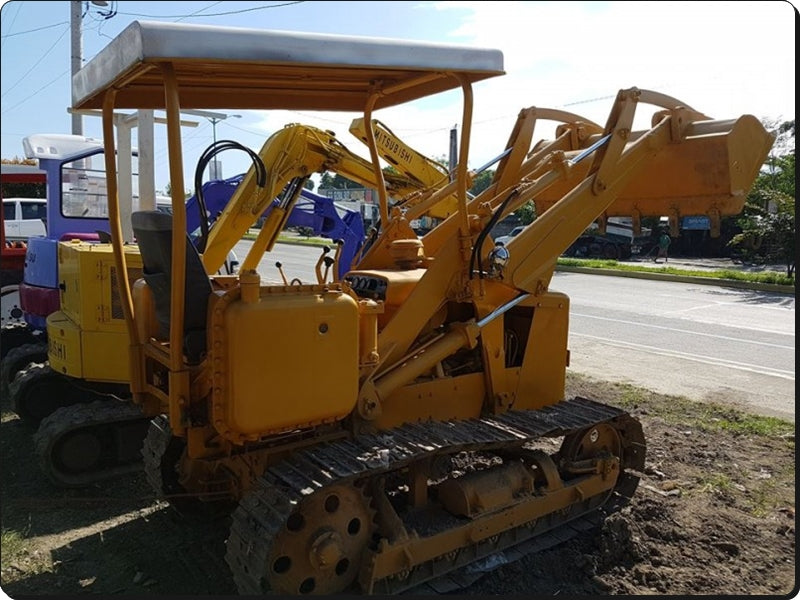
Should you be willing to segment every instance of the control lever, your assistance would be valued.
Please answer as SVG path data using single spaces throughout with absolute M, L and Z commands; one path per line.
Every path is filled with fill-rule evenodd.
M 324 259 L 325 269 L 322 283 L 323 283 L 328 280 L 327 279 L 330 268 L 335 264 L 335 259 L 330 257 L 325 257 Z
M 282 264 L 279 260 L 275 264 L 275 265 L 279 272 L 283 281 L 284 285 L 289 285 L 289 283 L 286 277 L 282 268 Z
M 328 260 L 332 260 L 326 255 L 330 252 L 330 247 L 326 245 L 322 248 L 322 253 L 315 266 L 315 271 L 318 284 L 324 284 L 327 277 L 329 267 Z M 325 274 L 323 275 L 321 270 L 324 263 L 326 266 Z
M 332 278 L 334 282 L 338 280 L 339 270 L 340 257 L 344 242 L 342 239 L 335 240 L 336 248 L 333 261 L 334 267 L 333 273 L 333 278 Z

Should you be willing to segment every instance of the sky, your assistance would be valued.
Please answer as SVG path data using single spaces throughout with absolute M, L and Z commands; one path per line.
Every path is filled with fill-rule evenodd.
M 748 113 L 770 122 L 795 119 L 795 6 L 787 1 L 597 2 L 461 2 L 366 2 L 294 1 L 272 2 L 141 2 L 118 0 L 101 7 L 84 1 L 81 25 L 83 62 L 87 62 L 134 20 L 144 20 L 418 40 L 498 49 L 503 52 L 505 75 L 474 84 L 475 104 L 469 166 L 474 169 L 494 159 L 503 149 L 521 108 L 532 107 L 565 109 L 604 126 L 617 91 L 633 87 L 664 93 L 714 119 L 732 119 Z M 2 3 L 0 18 L 2 78 L 0 112 L 1 158 L 23 157 L 22 138 L 33 133 L 71 133 L 70 1 L 10 1 Z M 299 111 L 220 111 L 231 116 L 213 125 L 208 119 L 193 117 L 196 127 L 184 127 L 185 181 L 191 183 L 197 160 L 214 139 L 233 139 L 257 151 L 271 134 L 290 123 L 302 123 L 333 131 L 350 150 L 367 157 L 366 146 L 347 131 L 354 114 Z M 449 93 L 436 100 L 377 111 L 373 114 L 409 145 L 432 158 L 447 157 L 450 131 L 461 119 L 461 94 Z M 165 126 L 155 125 L 156 189 L 163 190 L 169 181 L 166 167 Z M 246 171 L 250 161 L 242 151 L 219 154 L 225 178 Z M 83 118 L 84 135 L 101 139 L 101 119 L 92 115 Z M 655 107 L 638 108 L 636 123 L 645 128 Z M 538 124 L 535 139 L 551 138 L 555 123 Z

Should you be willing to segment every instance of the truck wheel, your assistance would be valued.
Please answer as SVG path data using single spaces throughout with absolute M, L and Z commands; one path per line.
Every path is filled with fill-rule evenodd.
M 616 246 L 610 244 L 606 244 L 603 248 L 603 256 L 608 259 L 614 259 L 614 260 L 619 258 L 619 252 Z

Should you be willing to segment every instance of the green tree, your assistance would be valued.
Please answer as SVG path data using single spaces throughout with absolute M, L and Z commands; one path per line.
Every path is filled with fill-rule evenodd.
M 535 207 L 535 203 L 533 201 L 529 201 L 523 205 L 515 211 L 515 214 L 519 219 L 520 224 L 526 225 L 531 223 L 535 220 L 537 216 Z
M 321 178 L 319 186 L 320 189 L 341 189 L 362 188 L 362 185 L 347 178 L 337 173 L 332 175 L 331 172 L 325 172 Z
M 172 191 L 170 182 L 168 182 L 165 187 L 165 195 L 170 196 L 171 196 Z M 191 197 L 193 193 L 193 192 L 189 191 L 185 191 L 184 194 L 185 199 L 187 199 Z
M 794 120 L 772 125 L 764 124 L 777 133 L 776 141 L 763 169 L 752 186 L 743 211 L 737 222 L 742 231 L 734 236 L 729 244 L 738 250 L 744 259 L 757 263 L 778 262 L 786 265 L 788 276 L 794 277 L 796 254 L 796 234 L 795 205 L 796 183 L 794 133 L 795 127 Z
M 33 198 L 46 198 L 46 185 L 41 183 L 9 183 L 2 183 L 2 196 L 8 198 L 14 197 Z M 2 164 L 21 165 L 35 166 L 39 163 L 34 159 L 21 159 L 17 157 L 13 159 L 2 159 Z
M 472 187 L 470 188 L 469 193 L 476 196 L 488 188 L 496 171 L 487 169 L 479 174 L 474 178 Z

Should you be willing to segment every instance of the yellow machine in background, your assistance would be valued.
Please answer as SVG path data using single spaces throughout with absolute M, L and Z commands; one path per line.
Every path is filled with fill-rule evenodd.
M 384 124 L 376 119 L 372 120 L 373 135 L 379 155 L 402 174 L 419 183 L 423 189 L 431 190 L 442 187 L 450 182 L 450 174 L 444 166 L 418 152 L 406 144 Z M 457 209 L 457 198 L 453 194 L 430 208 L 425 216 L 430 219 L 436 219 L 436 223 L 453 214 Z M 363 142 L 369 145 L 369 139 L 365 130 L 364 118 L 355 118 L 350 125 L 350 133 Z M 402 199 L 405 204 L 415 196 L 409 195 Z M 467 184 L 468 189 L 472 184 L 471 172 Z
M 117 273 L 110 244 L 90 244 L 76 240 L 59 245 L 59 271 L 63 300 L 60 310 L 48 316 L 49 349 L 48 356 L 51 368 L 60 373 L 67 373 L 74 377 L 102 381 L 129 382 L 129 367 L 127 359 L 126 329 L 116 281 Z M 129 269 L 128 275 L 132 281 L 141 278 L 141 257 L 135 244 L 125 248 Z
M 241 593 L 392 593 L 438 589 L 444 575 L 452 582 L 475 560 L 532 542 L 545 533 L 575 532 L 622 505 L 635 491 L 647 447 L 640 423 L 626 412 L 595 399 L 564 397 L 564 382 L 568 359 L 569 297 L 549 287 L 558 256 L 593 222 L 619 210 L 647 216 L 667 208 L 737 213 L 773 139 L 752 116 L 715 122 L 667 96 L 634 88 L 619 90 L 603 128 L 563 112 L 524 108 L 498 156 L 491 186 L 472 199 L 467 194 L 473 84 L 503 74 L 502 53 L 497 50 L 351 37 L 135 22 L 73 77 L 73 108 L 103 108 L 106 157 L 114 157 L 113 109 L 151 107 L 167 110 L 171 188 L 184 190 L 181 140 L 177 121 L 181 108 L 362 111 L 364 123 L 372 123 L 374 111 L 460 88 L 463 100 L 459 161 L 452 182 L 414 191 L 390 202 L 374 129 L 364 128 L 381 211 L 378 235 L 341 281 L 265 286 L 254 266 L 274 244 L 305 180 L 313 173 L 336 168 L 337 158 L 315 150 L 318 141 L 311 129 L 289 128 L 271 136 L 258 154 L 268 176 L 262 183 L 254 166 L 210 231 L 201 256 L 186 239 L 183 199 L 175 191 L 172 216 L 150 211 L 134 213 L 132 223 L 142 258 L 142 278 L 130 287 L 128 277 L 117 277 L 130 340 L 131 388 L 135 402 L 153 419 L 143 451 L 150 482 L 180 510 L 230 511 L 231 521 L 226 558 Z M 281 198 L 235 277 L 210 275 L 276 194 Z M 489 234 L 497 222 L 530 200 L 541 204 L 538 218 L 499 252 Z M 113 245 L 118 273 L 130 271 L 119 228 L 113 158 L 107 161 Z M 452 195 L 456 210 L 420 240 L 408 223 Z M 651 128 L 633 131 L 634 117 L 641 104 L 656 108 Z M 562 122 L 552 137 L 534 138 L 535 125 L 545 118 Z

